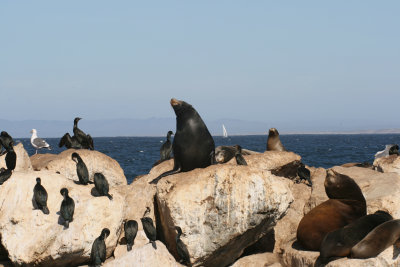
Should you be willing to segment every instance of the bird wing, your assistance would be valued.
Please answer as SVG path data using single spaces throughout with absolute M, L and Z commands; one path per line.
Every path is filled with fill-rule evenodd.
M 33 145 L 39 148 L 46 147 L 50 146 L 49 145 L 46 141 L 40 138 L 35 138 L 32 142 Z

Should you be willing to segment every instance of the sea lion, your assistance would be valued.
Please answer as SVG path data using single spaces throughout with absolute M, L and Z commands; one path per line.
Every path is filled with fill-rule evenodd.
M 134 240 L 137 234 L 138 229 L 138 225 L 137 221 L 133 220 L 125 220 L 124 223 L 124 227 L 125 237 L 127 244 L 127 251 L 133 250 L 132 249 L 133 244 L 134 246 Z
M 182 236 L 182 231 L 180 227 L 178 226 L 174 227 L 177 231 L 176 242 L 176 246 L 178 254 L 180 258 L 180 263 L 182 263 L 187 266 L 191 266 L 190 257 L 188 250 L 186 246 L 180 238 L 181 234 Z
M 149 183 L 155 184 L 163 177 L 181 172 L 185 172 L 190 171 L 196 168 L 204 168 L 210 166 L 213 161 L 213 157 L 215 150 L 214 141 L 205 124 L 200 116 L 194 108 L 188 103 L 174 99 L 171 99 L 170 103 L 173 108 L 176 115 L 176 131 L 173 143 L 174 165 L 172 170 L 163 173 Z
M 237 163 L 237 165 L 247 165 L 247 163 L 245 159 L 244 158 L 241 153 L 242 151 L 242 150 L 241 146 L 237 145 L 233 146 L 236 148 L 235 158 Z
M 80 184 L 85 185 L 86 185 L 89 183 L 94 183 L 89 180 L 89 173 L 86 165 L 78 153 L 74 152 L 73 154 L 72 152 L 71 158 L 75 163 L 76 161 L 76 168 L 77 174 Z
M 367 215 L 360 218 L 356 220 L 352 223 L 343 227 L 333 231 L 327 234 L 323 240 L 320 249 L 320 256 L 322 261 L 325 262 L 332 257 L 344 257 L 349 256 L 352 248 L 359 242 L 370 232 L 376 227 L 381 224 L 385 222 L 393 219 L 391 215 L 384 211 L 378 210 L 373 214 Z
M 269 151 L 287 151 L 281 142 L 279 137 L 279 133 L 276 128 L 271 128 L 270 130 L 269 128 L 269 133 L 268 137 L 266 150 Z
M 215 148 L 215 159 L 217 163 L 225 163 L 232 159 L 235 156 L 236 150 L 237 149 L 232 146 L 219 146 Z
M 108 228 L 104 228 L 101 233 L 99 237 L 97 237 L 93 243 L 90 256 L 91 261 L 93 265 L 94 266 L 101 266 L 102 264 L 106 259 L 106 248 L 105 239 L 110 235 L 110 231 Z
M 375 257 L 379 255 L 383 251 L 390 246 L 398 242 L 400 235 L 400 220 L 398 219 L 396 220 L 391 220 L 381 224 L 375 228 L 367 235 L 356 245 L 351 249 L 351 258 L 359 258 L 361 259 Z
M 63 200 L 61 204 L 60 211 L 60 215 L 61 217 L 64 221 L 64 225 L 65 229 L 68 228 L 69 228 L 69 223 L 73 221 L 74 210 L 75 206 L 74 200 L 68 195 L 68 189 L 66 188 L 62 188 L 60 191 L 61 195 L 63 196 Z
M 34 198 L 33 198 L 36 204 L 36 205 L 35 209 L 39 209 L 43 211 L 44 214 L 49 214 L 49 210 L 47 206 L 47 202 L 48 196 L 47 192 L 43 186 L 41 184 L 41 178 L 37 177 L 39 178 L 36 178 L 36 185 L 35 185 L 33 190 L 34 192 Z
M 109 194 L 109 185 L 106 179 L 102 173 L 95 173 L 94 176 L 94 181 L 95 187 L 100 196 L 106 196 L 111 200 L 113 199 L 112 195 Z
M 347 176 L 336 172 L 331 169 L 329 169 L 324 184 L 326 193 L 329 199 L 314 208 L 302 218 L 298 226 L 297 233 L 297 241 L 306 249 L 308 250 L 319 251 L 322 241 L 326 234 L 339 228 L 343 227 L 361 217 L 366 215 L 366 202 L 361 190 L 354 180 Z
M 146 215 L 150 212 L 150 208 L 148 206 L 141 220 L 144 232 L 149 240 L 151 242 L 154 249 L 157 249 L 156 242 L 156 233 L 157 235 L 156 229 L 153 224 L 153 220 L 149 217 L 146 217 Z

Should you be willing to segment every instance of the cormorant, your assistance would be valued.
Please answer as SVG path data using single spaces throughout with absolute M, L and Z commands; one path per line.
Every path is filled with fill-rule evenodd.
M 0 185 L 1 185 L 11 177 L 12 173 L 12 171 L 8 169 L 2 168 L 0 170 Z
M 110 235 L 110 231 L 108 228 L 104 228 L 101 233 L 99 237 L 97 237 L 93 243 L 90 256 L 93 266 L 101 266 L 102 264 L 106 259 L 106 248 L 105 239 Z
M 63 200 L 61 204 L 60 211 L 60 215 L 63 219 L 65 223 L 64 222 L 64 227 L 67 228 L 69 228 L 69 223 L 73 221 L 73 217 L 75 205 L 74 201 L 68 194 L 68 189 L 66 188 L 62 188 L 60 191 L 61 195 L 63 196 Z
M 181 260 L 180 259 L 180 263 L 182 263 L 188 266 L 191 266 L 190 257 L 188 250 L 186 246 L 180 238 L 181 234 L 182 236 L 182 231 L 180 227 L 176 225 L 175 229 L 176 229 L 178 233 L 176 237 L 176 246 L 178 254 Z
M 47 206 L 47 202 L 48 196 L 47 192 L 43 186 L 41 184 L 41 178 L 37 177 L 36 180 L 36 184 L 34 187 L 34 198 L 37 208 L 38 209 L 42 210 L 44 214 L 49 214 L 49 210 Z
M 1 153 L 2 154 L 6 153 L 6 151 L 8 151 L 13 147 L 14 143 L 13 139 L 12 138 L 6 131 L 2 131 L 0 134 L 0 142 L 2 146 L 6 150 Z
M 148 206 L 143 216 L 143 218 L 141 218 L 141 220 L 143 227 L 145 233 L 150 242 L 151 242 L 154 249 L 157 249 L 156 242 L 156 229 L 153 224 L 153 220 L 149 217 L 146 217 L 146 215 L 150 212 L 150 208 Z
M 82 148 L 89 149 L 94 149 L 93 140 L 91 136 L 89 135 L 88 135 L 80 129 L 78 127 L 78 121 L 82 119 L 78 117 L 77 116 L 74 120 L 74 124 L 73 129 L 74 136 L 80 144 L 81 144 Z
M 297 175 L 299 176 L 300 180 L 306 180 L 309 184 L 307 185 L 312 186 L 312 182 L 310 176 L 310 169 L 309 171 L 301 161 L 300 164 L 297 170 Z
M 94 183 L 90 181 L 89 180 L 89 173 L 85 163 L 84 163 L 82 159 L 79 155 L 78 153 L 74 152 L 71 156 L 72 160 L 76 162 L 76 166 L 77 174 L 79 181 L 81 184 L 86 185 L 89 183 Z
M 71 137 L 69 133 L 67 133 L 60 139 L 59 146 L 60 148 L 65 145 L 66 148 L 68 149 L 72 148 L 74 149 L 78 149 L 82 148 L 81 144 L 79 143 L 75 137 L 76 136 Z
M 241 153 L 242 149 L 241 146 L 237 145 L 233 146 L 236 148 L 235 156 L 237 164 L 240 165 L 247 165 L 247 163 L 245 159 L 244 158 Z
M 172 148 L 171 135 L 173 135 L 173 133 L 172 131 L 168 131 L 167 135 L 167 139 L 162 145 L 160 149 L 160 157 L 161 161 L 164 161 L 170 159 L 171 157 Z
M 124 228 L 125 236 L 127 244 L 127 251 L 130 251 L 132 248 L 134 244 L 134 240 L 137 234 L 138 229 L 138 225 L 137 221 L 133 220 L 125 220 L 124 223 Z
M 109 194 L 109 185 L 106 179 L 102 173 L 95 173 L 94 176 L 94 181 L 95 187 L 98 192 L 100 195 L 101 196 L 107 196 L 110 200 L 114 199 L 111 197 L 113 196 Z
M 12 146 L 8 151 L 5 157 L 5 161 L 6 163 L 7 169 L 11 171 L 15 169 L 16 165 L 16 160 L 17 156 Z
M 396 145 L 393 145 L 389 150 L 389 155 L 394 155 L 392 154 L 399 155 L 399 147 L 396 143 Z

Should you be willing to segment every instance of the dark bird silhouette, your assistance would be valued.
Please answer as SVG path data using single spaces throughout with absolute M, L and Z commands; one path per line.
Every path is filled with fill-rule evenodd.
M 47 206 L 47 202 L 48 196 L 47 192 L 43 186 L 41 184 L 41 178 L 37 177 L 39 178 L 36 178 L 36 184 L 34 187 L 34 200 L 38 209 L 42 210 L 44 214 L 49 214 L 49 210 Z
M 68 149 L 72 148 L 75 149 L 81 149 L 82 147 L 81 145 L 75 137 L 76 136 L 71 137 L 69 133 L 66 133 L 60 140 L 59 145 L 58 145 L 60 148 L 64 146 Z
M 67 188 L 62 188 L 60 191 L 61 195 L 63 196 L 63 200 L 61 204 L 60 211 L 60 215 L 61 217 L 64 221 L 64 226 L 65 228 L 69 228 L 69 223 L 73 221 L 74 210 L 75 206 L 74 200 L 70 197 L 69 197 L 68 193 L 69 193 Z
M 300 164 L 297 170 L 297 175 L 299 176 L 300 180 L 305 180 L 307 181 L 309 186 L 312 186 L 312 182 L 310 176 L 310 170 L 307 169 L 303 163 L 300 163 Z
M 190 260 L 190 256 L 188 250 L 186 246 L 180 238 L 181 234 L 182 236 L 182 231 L 180 227 L 178 226 L 174 227 L 177 231 L 178 232 L 176 238 L 176 246 L 178 254 L 181 260 L 180 259 L 180 263 L 182 263 L 187 266 L 192 266 Z
M 5 159 L 6 165 L 8 170 L 14 170 L 16 166 L 16 162 L 17 156 L 12 146 L 8 151 L 5 157 Z
M 389 150 L 389 155 L 399 155 L 399 146 L 396 144 L 397 145 L 393 145 Z
M 3 148 L 6 150 L 1 153 L 3 154 L 7 151 L 8 151 L 13 147 L 14 143 L 13 139 L 6 131 L 2 131 L 0 134 L 0 142 Z
M 162 145 L 160 149 L 160 157 L 161 161 L 167 160 L 171 158 L 172 147 L 171 136 L 173 133 L 172 131 L 168 131 L 167 135 L 167 139 Z
M 78 153 L 74 152 L 71 156 L 72 160 L 76 162 L 77 175 L 79 180 L 80 184 L 86 185 L 89 183 L 94 183 L 89 180 L 89 173 L 85 163 L 84 163 L 82 159 L 79 155 Z
M 141 220 L 143 227 L 145 233 L 150 242 L 151 242 L 154 249 L 157 249 L 156 242 L 156 229 L 153 224 L 153 220 L 149 217 L 146 217 L 146 215 L 150 212 L 150 208 L 148 206 Z
M 95 150 L 94 149 L 93 140 L 91 136 L 89 135 L 88 135 L 80 129 L 78 127 L 78 121 L 82 119 L 78 117 L 77 116 L 74 120 L 74 124 L 73 129 L 74 136 L 80 144 L 81 144 L 82 148 Z
M 106 179 L 102 173 L 95 173 L 94 176 L 94 181 L 95 187 L 100 196 L 106 196 L 111 200 L 113 199 L 112 195 L 109 194 L 109 185 Z
M 12 171 L 8 169 L 2 168 L 0 170 L 0 185 L 1 185 L 11 177 L 12 173 Z
M 237 164 L 240 165 L 247 165 L 247 163 L 245 159 L 244 158 L 241 153 L 242 153 L 242 149 L 241 146 L 237 145 L 233 146 L 236 148 L 235 156 Z
M 110 235 L 110 231 L 108 228 L 104 228 L 101 233 L 99 237 L 97 237 L 93 243 L 90 256 L 92 265 L 95 266 L 101 266 L 102 264 L 106 259 L 106 248 L 105 239 Z
M 132 248 L 134 244 L 134 240 L 137 234 L 138 229 L 138 225 L 137 221 L 133 220 L 125 220 L 124 223 L 124 228 L 125 236 L 127 244 L 127 251 L 130 251 Z

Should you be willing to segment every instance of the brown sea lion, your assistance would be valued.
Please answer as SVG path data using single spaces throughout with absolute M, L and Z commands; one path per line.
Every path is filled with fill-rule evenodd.
M 271 128 L 270 130 L 269 128 L 269 133 L 268 137 L 266 150 L 269 151 L 287 151 L 281 142 L 279 137 L 279 133 L 276 128 Z
M 331 169 L 328 170 L 324 185 L 326 193 L 330 199 L 322 203 L 314 208 L 302 218 L 298 226 L 297 233 L 297 241 L 306 249 L 308 250 L 319 251 L 322 241 L 326 234 L 339 228 L 343 227 L 361 217 L 366 215 L 366 202 L 361 190 L 354 180 L 347 176 L 336 172 Z
M 367 215 L 360 218 L 356 220 L 352 223 L 342 228 L 340 228 L 327 234 L 323 240 L 320 249 L 320 255 L 322 262 L 326 262 L 328 258 L 335 257 L 344 257 L 349 256 L 352 248 L 359 242 L 370 232 L 376 227 L 384 222 L 389 221 L 393 219 L 391 215 L 384 211 L 378 210 L 373 214 Z
M 400 219 L 388 221 L 380 225 L 375 228 L 364 238 L 356 245 L 351 249 L 351 258 L 359 258 L 361 259 L 375 257 L 379 255 L 383 251 L 390 246 L 398 242 L 398 240 L 400 237 Z

